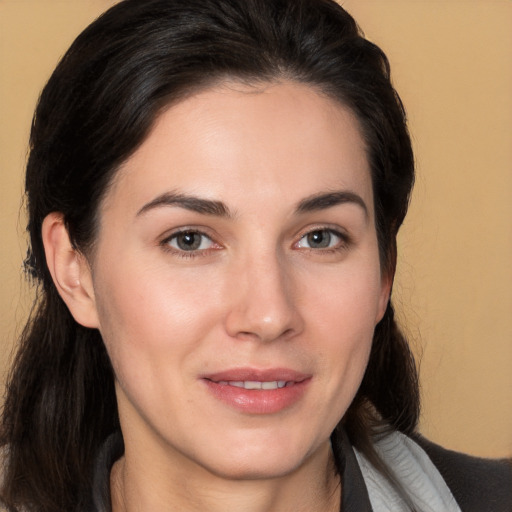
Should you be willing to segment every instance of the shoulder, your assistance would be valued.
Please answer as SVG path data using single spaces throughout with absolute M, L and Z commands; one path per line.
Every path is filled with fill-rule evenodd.
M 471 456 L 443 448 L 426 439 L 420 435 L 415 435 L 411 438 L 425 451 L 445 481 L 463 512 L 512 512 L 512 459 L 489 459 Z

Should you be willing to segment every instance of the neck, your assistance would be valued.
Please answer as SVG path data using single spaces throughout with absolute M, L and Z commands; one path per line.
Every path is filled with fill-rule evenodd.
M 112 512 L 140 512 L 148 510 L 195 512 L 268 512 L 339 512 L 341 491 L 339 479 L 335 472 L 330 446 L 326 445 L 295 470 L 286 475 L 267 479 L 241 480 L 226 479 L 203 470 L 192 473 L 181 465 L 176 471 L 176 466 L 165 468 L 138 464 L 137 458 L 132 458 L 129 451 L 115 464 L 111 474 Z

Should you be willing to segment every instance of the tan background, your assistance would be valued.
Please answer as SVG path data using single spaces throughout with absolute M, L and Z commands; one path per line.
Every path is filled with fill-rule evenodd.
M 418 177 L 411 212 L 400 238 L 400 264 L 394 296 L 420 362 L 423 387 L 422 431 L 434 440 L 455 449 L 486 456 L 512 456 L 512 0 L 346 0 L 342 3 L 356 18 L 369 38 L 383 47 L 391 61 L 394 80 L 409 113 L 418 166 Z M 62 53 L 84 26 L 115 1 L 109 0 L 0 0 L 0 287 L 0 378 L 2 382 L 13 344 L 27 311 L 29 294 L 21 276 L 21 263 L 25 249 L 23 238 L 24 218 L 20 212 L 23 170 L 30 121 L 37 95 Z

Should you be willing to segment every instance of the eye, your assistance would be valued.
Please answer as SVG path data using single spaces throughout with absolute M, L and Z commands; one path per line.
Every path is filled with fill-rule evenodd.
M 337 247 L 345 241 L 340 234 L 330 229 L 318 229 L 309 232 L 302 236 L 296 246 L 300 248 L 315 249 L 329 249 Z
M 214 242 L 205 234 L 197 231 L 181 231 L 183 232 L 175 233 L 164 241 L 165 244 L 176 250 L 188 252 L 206 250 L 211 248 L 214 246 Z

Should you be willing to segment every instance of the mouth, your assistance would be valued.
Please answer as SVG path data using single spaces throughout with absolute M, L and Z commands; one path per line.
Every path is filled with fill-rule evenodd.
M 290 407 L 298 402 L 303 396 L 312 378 L 311 375 L 288 369 L 279 369 L 259 370 L 240 368 L 203 376 L 202 379 L 213 396 L 229 407 L 248 414 L 270 414 L 279 412 Z
M 296 383 L 293 381 L 285 381 L 281 380 L 279 381 L 218 381 L 217 384 L 221 385 L 232 386 L 249 390 L 265 390 L 280 389 L 285 387 L 294 385 Z

